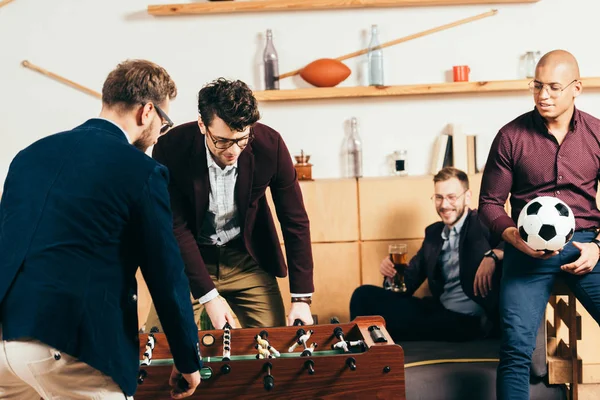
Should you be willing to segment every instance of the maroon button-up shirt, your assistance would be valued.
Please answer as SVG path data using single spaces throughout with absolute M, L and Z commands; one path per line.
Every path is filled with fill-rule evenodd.
M 492 144 L 483 175 L 480 194 L 479 213 L 484 223 L 495 233 L 500 235 L 507 227 L 516 227 L 516 222 L 523 207 L 531 200 L 539 196 L 555 196 L 570 206 L 576 217 L 576 230 L 600 226 L 600 213 L 596 204 L 596 198 L 600 168 L 600 120 L 575 108 L 570 129 L 560 146 L 557 141 L 549 132 L 540 113 L 535 109 L 520 116 L 500 129 Z M 511 218 L 507 215 L 504 206 L 510 192 Z

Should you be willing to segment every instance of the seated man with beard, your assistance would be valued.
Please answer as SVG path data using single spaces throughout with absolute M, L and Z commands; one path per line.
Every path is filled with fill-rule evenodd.
M 434 193 L 432 199 L 441 221 L 432 224 L 426 228 L 422 246 L 406 267 L 404 281 L 407 290 L 401 293 L 370 285 L 362 285 L 354 291 L 350 304 L 351 318 L 368 315 L 380 315 L 386 320 L 386 327 L 394 341 L 411 340 L 446 340 L 457 341 L 474 339 L 489 336 L 497 319 L 498 297 L 503 251 L 500 241 L 492 239 L 487 228 L 481 224 L 476 210 L 468 209 L 472 196 L 467 175 L 463 171 L 447 166 L 434 175 Z M 397 272 L 387 256 L 380 264 L 380 271 L 386 279 L 393 279 Z M 432 296 L 422 298 L 414 297 L 414 293 L 426 280 Z

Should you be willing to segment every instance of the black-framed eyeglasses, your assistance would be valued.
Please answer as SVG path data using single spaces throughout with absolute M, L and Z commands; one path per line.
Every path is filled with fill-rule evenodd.
M 579 79 L 575 79 L 567 85 L 563 87 L 560 83 L 548 83 L 550 84 L 540 82 L 536 80 L 532 80 L 528 85 L 531 92 L 535 94 L 538 94 L 543 91 L 544 87 L 546 87 L 548 92 L 549 96 L 553 98 L 557 98 L 561 95 L 564 90 L 574 83 L 579 81 Z
M 161 135 L 165 134 L 168 130 L 174 126 L 173 122 L 169 117 L 158 105 L 154 104 L 154 106 L 159 116 L 163 121 L 163 124 L 160 129 L 160 133 Z
M 240 138 L 236 139 L 230 139 L 218 138 L 220 137 L 215 138 L 209 130 L 207 126 L 206 131 L 209 137 L 217 149 L 225 150 L 231 147 L 235 144 L 242 150 L 253 140 L 254 136 L 252 127 L 248 134 Z
M 434 194 L 431 198 L 432 202 L 433 200 L 436 205 L 439 205 L 443 203 L 444 199 L 448 201 L 449 204 L 454 205 L 459 198 L 466 194 L 468 190 L 467 190 L 462 193 L 462 194 L 458 195 L 454 194 L 449 194 L 445 196 L 441 195 Z

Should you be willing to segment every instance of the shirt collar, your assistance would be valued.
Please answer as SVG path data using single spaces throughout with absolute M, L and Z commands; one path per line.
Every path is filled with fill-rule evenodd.
M 212 154 L 209 149 L 207 144 L 206 149 L 207 164 L 208 168 L 213 168 L 219 170 L 223 172 L 227 172 L 233 169 L 236 169 L 238 165 L 238 160 L 236 160 L 234 164 L 226 166 L 225 168 L 220 168 L 216 162 L 215 162 Z
M 450 233 L 452 229 L 456 234 L 460 234 L 461 231 L 467 216 L 469 212 L 470 211 L 468 207 L 465 207 L 465 210 L 463 214 L 457 223 L 451 228 L 447 225 L 445 225 L 442 231 L 441 235 L 444 240 L 448 240 Z
M 131 145 L 132 143 L 129 136 L 125 130 L 120 126 L 113 121 L 112 120 L 100 117 L 97 117 L 93 119 L 98 119 L 106 121 L 111 123 L 120 129 L 125 136 L 127 140 Z
M 534 125 L 540 132 L 545 134 L 550 136 L 550 134 L 543 118 L 540 114 L 536 107 L 534 107 L 533 114 L 533 119 Z M 581 117 L 580 113 L 574 105 L 574 110 L 572 118 L 570 122 L 570 131 L 573 132 L 576 130 L 579 121 Z

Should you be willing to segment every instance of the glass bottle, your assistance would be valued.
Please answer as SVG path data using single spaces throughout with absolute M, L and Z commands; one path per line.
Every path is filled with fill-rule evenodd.
M 383 49 L 374 49 L 380 45 L 378 34 L 378 25 L 372 25 L 371 30 L 371 37 L 368 49 L 368 59 L 369 81 L 369 86 L 381 86 L 384 84 L 383 57 Z
M 525 78 L 535 78 L 535 70 L 541 54 L 540 51 L 527 51 L 524 57 L 524 66 Z
M 265 90 L 272 90 L 279 89 L 278 55 L 273 44 L 272 33 L 271 29 L 268 29 L 266 33 L 267 41 L 263 55 L 264 71 Z
M 394 154 L 394 174 L 400 176 L 404 176 L 408 174 L 407 169 L 406 158 L 407 160 L 407 150 L 401 149 L 403 150 L 395 151 Z
M 346 142 L 346 155 L 347 177 L 362 177 L 362 145 L 358 130 L 357 120 L 354 116 L 351 120 L 351 130 Z

